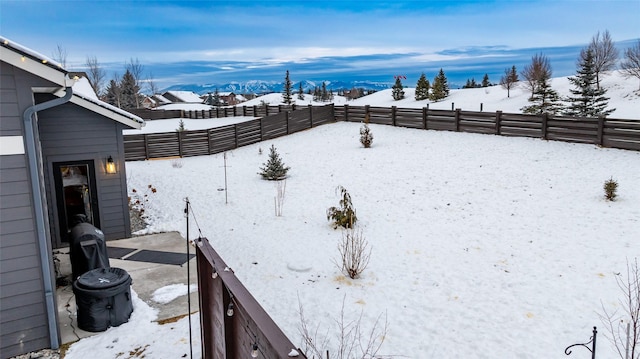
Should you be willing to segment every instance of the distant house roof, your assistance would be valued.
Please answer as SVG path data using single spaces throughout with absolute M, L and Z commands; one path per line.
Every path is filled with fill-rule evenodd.
M 72 87 L 73 95 L 70 102 L 133 128 L 141 128 L 144 124 L 144 120 L 137 116 L 101 101 L 97 97 L 86 78 L 81 78 L 75 75 L 72 79 L 67 71 L 63 68 L 62 65 L 30 49 L 3 37 L 0 37 L 0 58 L 4 61 L 14 66 L 41 77 L 56 84 L 61 87 Z M 52 92 L 59 97 L 64 97 L 64 90 L 60 88 L 51 88 L 49 89 L 36 89 L 42 92 Z
M 161 94 L 154 94 L 153 96 L 152 94 L 152 99 L 156 101 L 158 104 L 159 105 L 165 104 L 169 104 L 172 102 Z
M 202 103 L 202 99 L 196 93 L 189 91 L 168 91 L 163 94 L 163 96 L 173 101 L 171 102 L 199 103 Z

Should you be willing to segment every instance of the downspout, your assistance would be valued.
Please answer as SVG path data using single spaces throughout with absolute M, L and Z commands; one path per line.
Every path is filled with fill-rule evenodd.
M 34 117 L 34 113 L 64 104 L 71 99 L 73 92 L 71 87 L 66 87 L 64 97 L 59 98 L 32 106 L 26 109 L 23 115 L 23 119 L 25 127 L 26 150 L 28 155 L 29 167 L 34 206 L 36 225 L 36 232 L 41 260 L 41 267 L 43 278 L 45 297 L 45 302 L 47 311 L 51 348 L 54 349 L 59 349 L 59 338 L 57 322 L 55 314 L 57 310 L 55 303 L 54 292 L 54 287 L 52 281 L 52 273 L 50 265 L 52 261 L 49 248 L 47 244 L 47 237 L 45 224 L 46 218 L 42 200 L 43 194 L 39 179 L 39 172 L 38 149 L 36 141 L 37 121 Z

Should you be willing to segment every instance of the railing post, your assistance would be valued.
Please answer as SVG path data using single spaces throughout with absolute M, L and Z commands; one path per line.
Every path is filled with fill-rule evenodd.
M 460 108 L 456 108 L 458 109 L 455 109 L 454 117 L 455 123 L 455 131 L 458 132 L 460 131 L 460 113 L 461 109 Z
M 269 114 L 269 108 L 268 104 L 265 103 L 265 116 L 268 116 Z
M 546 112 L 542 114 L 542 134 L 541 134 L 543 139 L 547 140 L 548 122 L 548 112 L 547 114 Z
M 182 151 L 183 144 L 182 146 L 183 132 L 185 131 L 179 131 L 177 132 L 178 138 L 179 156 L 182 157 L 183 157 L 183 149 Z
M 287 111 L 285 113 L 286 132 L 287 135 L 290 134 L 289 125 L 290 115 L 289 117 L 290 113 L 291 112 Z
M 246 105 L 244 105 L 242 106 L 243 110 L 243 116 L 247 116 L 246 111 Z
M 370 122 L 370 105 L 365 105 L 365 112 L 364 117 L 366 120 L 368 117 Z
M 143 136 L 144 140 L 145 156 L 145 160 L 148 160 L 150 158 L 149 154 L 148 137 L 145 133 Z
M 495 131 L 496 135 L 501 135 L 501 123 L 502 111 L 498 110 L 500 111 L 496 111 L 496 126 Z
M 349 106 L 350 105 L 346 104 L 344 106 L 344 121 L 347 122 L 348 122 L 348 112 Z
M 311 104 L 308 105 L 309 112 L 310 128 L 313 128 L 313 108 Z

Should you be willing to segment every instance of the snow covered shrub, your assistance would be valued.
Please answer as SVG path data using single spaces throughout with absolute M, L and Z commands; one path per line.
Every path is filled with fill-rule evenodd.
M 362 145 L 366 148 L 370 148 L 371 144 L 372 144 L 373 136 L 369 127 L 368 128 L 369 118 L 369 114 L 367 114 L 365 118 L 364 124 L 360 129 L 360 141 Z
M 285 166 L 280 157 L 274 145 L 272 145 L 270 149 L 269 157 L 266 163 L 260 168 L 261 172 L 259 172 L 263 179 L 270 180 L 279 180 L 283 179 L 287 177 L 287 173 L 290 168 Z
M 339 202 L 339 207 L 330 207 L 327 211 L 327 219 L 333 221 L 333 225 L 334 229 L 339 227 L 348 228 L 352 228 L 357 220 L 356 213 L 352 203 L 350 195 L 344 187 L 340 186 L 336 189 L 340 190 L 342 199 Z
M 350 228 L 344 230 L 342 234 L 342 241 L 338 244 L 338 248 L 340 255 L 340 264 L 337 260 L 335 263 L 341 271 L 351 279 L 355 279 L 359 277 L 361 273 L 365 270 L 369 262 L 371 251 L 361 229 Z
M 618 183 L 614 180 L 612 178 L 606 181 L 605 180 L 604 187 L 605 197 L 607 200 L 612 201 L 617 197 L 617 191 Z
M 173 168 L 181 168 L 183 167 L 183 163 L 181 159 L 176 159 L 171 161 L 171 164 Z

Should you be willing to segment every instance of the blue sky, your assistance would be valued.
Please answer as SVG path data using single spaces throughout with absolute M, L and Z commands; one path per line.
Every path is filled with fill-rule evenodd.
M 623 41 L 622 48 L 630 44 L 629 40 L 640 38 L 640 0 L 427 1 L 379 1 L 373 0 L 351 1 L 134 1 L 64 1 L 0 0 L 0 34 L 50 57 L 58 44 L 67 51 L 69 69 L 81 70 L 87 56 L 95 56 L 111 73 L 123 72 L 123 62 L 136 58 L 161 86 L 177 83 L 221 83 L 256 79 L 282 81 L 285 69 L 289 69 L 293 80 L 333 80 L 344 77 L 376 81 L 393 81 L 393 75 L 404 74 L 414 84 L 422 71 L 431 79 L 440 67 L 456 78 L 481 77 L 487 71 L 495 82 L 505 67 L 522 66 L 538 51 L 550 57 L 555 77 L 573 73 L 576 54 L 598 31 L 609 30 L 615 41 Z

